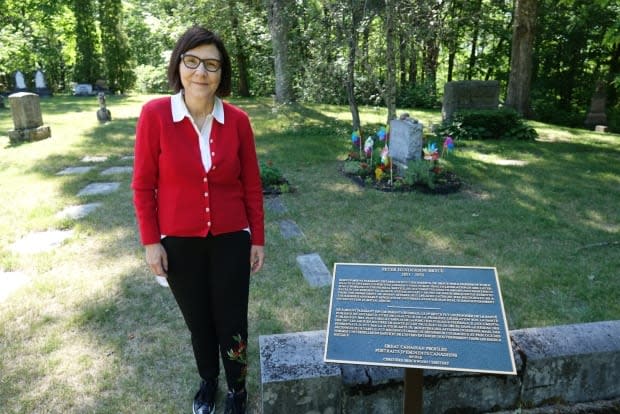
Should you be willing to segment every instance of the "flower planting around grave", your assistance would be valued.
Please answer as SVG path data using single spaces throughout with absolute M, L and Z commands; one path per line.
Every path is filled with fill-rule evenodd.
M 443 140 L 435 139 L 426 139 L 420 159 L 411 160 L 404 165 L 394 162 L 390 154 L 390 134 L 389 125 L 380 127 L 377 132 L 369 136 L 364 140 L 359 131 L 353 131 L 351 138 L 351 149 L 342 166 L 342 172 L 361 186 L 374 188 L 383 191 L 417 191 L 433 194 L 448 194 L 458 191 L 462 184 L 458 177 L 448 164 L 447 159 L 455 149 L 455 140 L 450 136 L 445 136 Z M 441 150 L 438 146 L 437 141 L 441 141 Z

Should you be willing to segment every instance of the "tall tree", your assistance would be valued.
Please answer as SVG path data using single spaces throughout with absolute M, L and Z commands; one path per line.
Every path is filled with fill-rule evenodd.
M 231 0 L 229 3 L 229 9 L 234 48 L 233 49 L 234 53 L 233 54 L 236 62 L 237 72 L 237 93 L 241 96 L 246 97 L 250 96 L 250 90 L 248 66 L 249 65 L 246 47 L 246 42 L 244 41 L 243 28 L 239 21 L 239 15 L 238 4 L 236 0 Z
M 351 21 L 348 30 L 348 49 L 347 66 L 346 89 L 349 106 L 352 117 L 352 130 L 362 131 L 360 116 L 355 91 L 355 70 L 356 58 L 358 50 L 359 37 L 358 28 L 362 20 L 364 14 L 364 10 L 360 1 L 354 0 L 350 0 L 348 9 L 349 8 L 351 19 L 345 19 Z M 346 7 L 343 11 L 346 12 Z
M 396 63 L 394 46 L 396 21 L 396 8 L 395 6 L 396 0 L 385 0 L 385 25 L 386 47 L 386 82 L 384 94 L 384 99 L 388 110 L 387 123 L 396 117 Z
M 527 117 L 531 117 L 530 100 L 530 94 L 532 74 L 532 61 L 536 22 L 537 10 L 537 0 L 516 0 L 515 4 L 510 71 L 506 101 L 506 106 L 514 109 L 523 116 Z
M 102 78 L 103 74 L 100 56 L 100 46 L 98 41 L 96 24 L 95 19 L 95 8 L 92 0 L 73 0 L 72 5 L 72 9 L 75 16 L 76 24 L 75 34 L 77 42 L 76 47 L 76 60 L 73 77 L 76 82 L 81 83 L 89 83 L 94 84 L 97 80 Z
M 292 7 L 291 0 L 267 0 L 268 16 L 273 52 L 275 76 L 275 91 L 276 101 L 280 103 L 288 103 L 294 101 L 292 75 L 289 66 L 289 49 L 288 40 L 290 25 L 290 19 L 289 12 Z
M 104 61 L 105 77 L 107 81 L 108 87 L 113 93 L 117 91 L 123 93 L 133 85 L 135 79 L 128 40 L 123 29 L 122 24 L 123 8 L 121 0 L 99 0 L 99 15 L 101 31 L 101 36 Z

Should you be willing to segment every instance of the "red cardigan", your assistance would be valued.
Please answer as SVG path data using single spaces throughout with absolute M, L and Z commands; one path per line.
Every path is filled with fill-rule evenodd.
M 214 119 L 210 139 L 212 166 L 209 172 L 205 172 L 200 153 L 198 134 L 191 121 L 186 117 L 180 122 L 173 122 L 170 97 L 156 98 L 144 105 L 136 127 L 135 159 L 132 186 L 134 193 L 134 202 L 142 244 L 159 243 L 162 234 L 170 236 L 206 236 L 209 232 L 216 235 L 250 228 L 253 245 L 264 245 L 264 218 L 262 188 L 252 129 L 247 114 L 231 104 L 224 103 L 224 125 Z

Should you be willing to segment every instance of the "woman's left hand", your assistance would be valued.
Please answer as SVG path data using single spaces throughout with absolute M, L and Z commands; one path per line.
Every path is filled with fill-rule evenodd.
M 264 246 L 252 245 L 251 247 L 250 258 L 251 272 L 254 273 L 258 272 L 262 268 L 264 261 Z

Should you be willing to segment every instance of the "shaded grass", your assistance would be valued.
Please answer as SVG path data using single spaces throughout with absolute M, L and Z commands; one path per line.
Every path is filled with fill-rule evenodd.
M 358 187 L 338 171 L 348 149 L 349 125 L 346 107 L 293 105 L 274 112 L 266 99 L 236 100 L 252 116 L 260 159 L 272 161 L 298 191 L 280 196 L 287 209 L 285 213 L 266 212 L 267 260 L 264 270 L 252 280 L 250 304 L 250 398 L 254 409 L 259 403 L 258 335 L 326 328 L 329 288 L 312 289 L 304 282 L 294 257 L 317 251 L 330 269 L 335 262 L 399 263 L 486 266 L 497 266 L 510 329 L 620 318 L 618 241 L 619 237 L 620 154 L 617 135 L 603 135 L 533 123 L 541 138 L 535 142 L 460 142 L 450 162 L 465 182 L 464 190 L 444 197 L 415 193 L 386 193 Z M 132 164 L 120 158 L 132 154 L 134 126 L 141 104 L 151 97 L 108 98 L 114 122 L 99 126 L 95 114 L 98 106 L 96 98 L 61 97 L 42 100 L 44 122 L 52 126 L 52 139 L 30 144 L 10 145 L 4 133 L 11 127 L 10 112 L 0 110 L 0 270 L 22 271 L 33 281 L 0 304 L 0 406 L 7 413 L 29 412 L 47 404 L 51 413 L 187 412 L 197 381 L 188 334 L 170 292 L 159 287 L 147 271 L 136 233 L 128 176 L 102 177 L 98 173 L 108 166 Z M 30 255 L 15 254 L 8 247 L 29 232 L 58 228 L 74 229 L 74 237 L 52 252 Z M 77 221 L 56 218 L 55 214 L 67 205 L 101 201 L 104 205 L 89 216 Z M 77 192 L 89 182 L 121 181 L 121 190 L 109 196 L 76 197 Z M 57 172 L 69 166 L 84 165 L 84 155 L 105 155 L 110 157 L 85 176 L 57 176 Z M 286 241 L 279 232 L 279 220 L 294 219 L 306 237 Z M 368 107 L 361 113 L 364 124 L 380 124 L 385 118 L 384 111 Z M 426 124 L 439 121 L 439 113 L 409 111 Z

